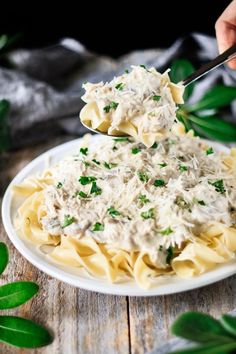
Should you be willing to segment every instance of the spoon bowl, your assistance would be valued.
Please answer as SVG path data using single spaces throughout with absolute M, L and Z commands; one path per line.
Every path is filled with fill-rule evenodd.
M 236 56 L 236 44 L 232 46 L 224 52 L 206 64 L 204 65 L 186 78 L 181 81 L 180 84 L 181 84 L 185 87 L 197 80 L 211 71 L 219 66 L 232 59 Z M 118 138 L 122 137 L 126 137 L 129 136 L 124 134 L 120 135 L 114 135 L 116 136 L 106 133 L 108 132 L 102 132 L 96 129 L 94 129 L 90 126 L 81 121 L 82 125 L 89 130 L 93 132 L 98 134 L 116 137 Z

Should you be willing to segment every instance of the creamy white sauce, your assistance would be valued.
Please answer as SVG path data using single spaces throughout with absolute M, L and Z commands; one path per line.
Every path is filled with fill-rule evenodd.
M 235 214 L 233 210 L 234 191 L 236 186 L 234 177 L 229 174 L 218 153 L 206 155 L 206 147 L 200 139 L 196 138 L 170 136 L 160 141 L 156 148 L 147 148 L 142 144 L 131 142 L 118 142 L 111 138 L 107 138 L 88 149 L 87 156 L 80 154 L 65 159 L 52 169 L 52 176 L 55 181 L 55 185 L 48 186 L 44 193 L 44 202 L 47 215 L 41 219 L 43 228 L 53 235 L 72 235 L 79 238 L 88 236 L 111 247 L 116 247 L 130 251 L 135 250 L 148 253 L 159 267 L 165 267 L 167 250 L 171 246 L 181 247 L 185 240 L 197 237 L 202 227 L 217 222 L 221 222 L 229 226 L 235 223 Z M 81 176 L 95 178 L 96 187 L 101 189 L 101 194 L 91 193 L 92 182 L 83 186 L 80 181 Z M 95 223 L 101 223 L 103 230 L 99 231 L 93 231 Z M 63 227 L 66 217 L 73 221 L 70 225 Z M 86 193 L 86 198 L 79 196 L 79 192 Z M 111 207 L 115 209 L 113 216 L 109 213 Z M 218 187 L 212 184 L 222 180 L 223 185 L 218 182 Z M 109 164 L 110 169 L 104 167 L 105 163 Z M 99 164 L 93 162 L 94 158 Z
M 176 105 L 174 101 L 170 87 L 170 82 L 167 73 L 161 74 L 157 72 L 154 68 L 147 69 L 141 66 L 133 66 L 130 72 L 114 78 L 111 82 L 89 83 L 84 84 L 85 93 L 81 98 L 87 103 L 91 103 L 96 102 L 100 115 L 105 121 L 108 117 L 110 120 L 110 126 L 107 133 L 112 135 L 114 130 L 119 130 L 120 123 L 130 122 L 134 124 L 142 134 L 148 133 L 153 134 L 167 132 L 173 125 L 175 119 Z

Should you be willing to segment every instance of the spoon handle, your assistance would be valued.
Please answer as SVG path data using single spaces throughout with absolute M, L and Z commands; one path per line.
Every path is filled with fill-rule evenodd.
M 217 67 L 235 57 L 236 55 L 236 44 L 232 46 L 224 52 L 208 63 L 203 66 L 185 79 L 181 82 L 185 87 Z

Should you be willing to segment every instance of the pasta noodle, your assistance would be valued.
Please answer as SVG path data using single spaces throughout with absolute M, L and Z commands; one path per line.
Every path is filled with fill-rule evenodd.
M 236 246 L 236 229 L 234 225 L 235 215 L 228 211 L 235 202 L 234 189 L 230 189 L 235 181 L 236 154 L 234 149 L 228 154 L 207 156 L 207 146 L 199 139 L 185 136 L 179 137 L 171 135 L 160 142 L 157 148 L 147 149 L 131 141 L 114 141 L 109 138 L 95 147 L 95 152 L 88 152 L 89 146 L 81 145 L 79 154 L 70 157 L 44 172 L 41 176 L 29 177 L 21 184 L 13 187 L 14 193 L 25 199 L 18 210 L 15 221 L 15 226 L 20 236 L 37 245 L 51 245 L 52 250 L 47 256 L 57 263 L 84 269 L 93 277 L 104 277 L 111 282 L 122 282 L 133 278 L 140 287 L 147 289 L 156 284 L 160 276 L 176 274 L 178 277 L 185 278 L 196 276 L 235 258 Z M 181 160 L 189 170 L 185 180 L 182 173 L 187 173 L 185 169 L 178 171 L 179 162 L 174 152 L 180 154 L 185 151 L 186 161 Z M 222 182 L 210 182 L 216 174 L 222 177 Z M 142 163 L 149 168 L 145 176 Z M 177 132 L 180 136 L 183 132 L 180 124 Z M 77 185 L 85 189 L 75 193 Z M 153 183 L 151 175 L 160 176 Z M 94 219 L 95 215 L 100 215 L 96 224 Z M 194 161 L 189 157 L 194 152 Z M 192 165 L 188 165 L 188 161 L 192 161 Z M 89 220 L 94 220 L 93 226 Z

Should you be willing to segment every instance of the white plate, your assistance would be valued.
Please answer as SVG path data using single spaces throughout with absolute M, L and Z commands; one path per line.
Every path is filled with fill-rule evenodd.
M 104 279 L 98 279 L 90 276 L 82 270 L 56 264 L 47 258 L 33 245 L 22 239 L 20 239 L 13 227 L 13 216 L 16 210 L 16 203 L 12 197 L 11 189 L 13 185 L 21 183 L 26 177 L 41 171 L 45 168 L 45 164 L 49 157 L 50 164 L 54 164 L 65 156 L 73 153 L 78 150 L 80 139 L 77 139 L 54 148 L 43 154 L 38 157 L 26 166 L 13 180 L 6 191 L 3 199 L 2 210 L 2 217 L 4 226 L 9 237 L 13 244 L 26 259 L 38 268 L 49 275 L 74 286 L 93 291 L 109 294 L 132 296 L 147 296 L 162 295 L 180 292 L 196 288 L 210 284 L 232 275 L 236 273 L 236 261 L 231 262 L 218 267 L 202 275 L 189 279 L 181 279 L 176 276 L 170 276 L 161 278 L 158 286 L 148 290 L 140 289 L 132 280 L 117 284 L 110 284 Z M 226 147 L 218 143 L 209 142 L 216 150 L 229 151 Z M 94 144 L 101 137 L 99 136 L 92 136 Z

